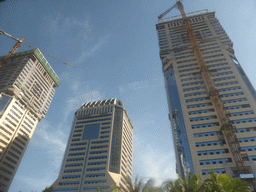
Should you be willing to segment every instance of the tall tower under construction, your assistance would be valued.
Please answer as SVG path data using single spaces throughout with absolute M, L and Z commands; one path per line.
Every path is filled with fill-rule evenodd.
M 117 99 L 108 99 L 104 100 L 85 103 L 76 111 L 66 149 L 58 178 L 53 184 L 53 192 L 64 191 L 80 192 L 85 191 L 97 191 L 97 188 L 101 188 L 104 191 L 109 191 L 112 185 L 118 185 L 123 191 L 128 191 L 125 178 L 126 177 L 132 178 L 132 165 L 133 127 L 127 113 L 121 101 Z
M 30 140 L 34 132 L 38 122 L 45 116 L 55 92 L 55 88 L 59 85 L 60 82 L 57 76 L 39 49 L 35 49 L 26 51 L 14 54 L 11 58 L 0 70 L 0 192 L 7 192 L 13 179 Z M 0 62 L 5 58 L 0 56 Z
M 246 177 L 253 177 L 256 173 L 256 128 L 255 124 L 256 120 L 256 94 L 255 90 L 236 57 L 235 56 L 232 42 L 218 20 L 215 16 L 215 12 L 208 12 L 208 9 L 169 18 L 160 19 L 156 27 L 158 35 L 160 50 L 160 55 L 165 80 L 169 109 L 169 118 L 171 122 L 176 158 L 176 169 L 179 176 L 184 178 L 185 174 L 189 172 L 198 174 L 205 180 L 211 169 L 216 173 L 227 173 L 231 176 L 236 176 L 239 171 L 237 164 L 242 163 L 248 168 L 248 173 Z M 216 105 L 208 88 L 209 84 L 205 79 L 212 82 L 215 92 L 220 100 L 221 105 Z M 228 120 L 226 124 L 221 123 L 221 119 L 220 114 L 226 114 Z M 193 37 L 189 31 L 188 22 L 193 32 Z M 226 126 L 231 125 L 232 129 L 225 131 Z M 206 79 L 203 73 L 208 74 L 210 78 Z M 193 44 L 192 38 L 195 38 L 197 45 Z M 206 66 L 198 64 L 204 62 Z M 237 156 L 241 157 L 238 163 Z M 231 147 L 236 146 L 236 151 Z M 201 53 L 201 59 L 197 56 Z M 226 138 L 233 138 L 231 141 Z M 220 109 L 225 112 L 220 113 Z M 196 50 L 198 46 L 200 51 Z

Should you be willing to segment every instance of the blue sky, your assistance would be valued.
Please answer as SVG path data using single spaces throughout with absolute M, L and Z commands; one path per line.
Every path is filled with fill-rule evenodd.
M 46 186 L 50 186 L 57 177 L 73 119 L 74 112 L 85 102 L 110 98 L 120 98 L 129 114 L 134 128 L 133 176 L 164 178 L 176 178 L 175 161 L 170 124 L 168 118 L 168 111 L 166 94 L 159 52 L 156 29 L 157 17 L 168 8 L 174 4 L 176 0 L 96 0 L 57 0 L 53 1 L 47 0 L 42 1 L 38 0 L 8 0 L 0 4 L 0 29 L 18 38 L 26 37 L 25 42 L 74 65 L 75 70 L 47 56 L 46 58 L 60 78 L 61 84 L 57 89 L 47 115 L 38 125 L 25 154 L 10 188 L 10 192 L 42 191 Z M 256 84 L 256 60 L 255 56 L 256 44 L 256 0 L 250 0 L 242 1 L 238 0 L 184 0 L 185 11 L 190 12 L 205 9 L 216 12 L 217 17 L 233 42 L 236 56 L 254 85 Z M 0 36 L 0 55 L 6 55 L 16 42 L 4 36 Z M 167 17 L 178 15 L 178 11 L 174 9 Z M 19 51 L 28 50 L 23 44 Z

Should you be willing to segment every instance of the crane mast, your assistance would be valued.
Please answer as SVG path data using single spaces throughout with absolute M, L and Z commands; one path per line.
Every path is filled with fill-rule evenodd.
M 217 89 L 216 89 L 211 77 L 209 70 L 205 62 L 199 47 L 188 19 L 185 13 L 183 5 L 180 0 L 178 0 L 176 4 L 162 14 L 158 17 L 159 20 L 168 13 L 175 8 L 178 8 L 181 13 L 184 23 L 190 39 L 194 53 L 198 62 L 201 72 L 201 74 L 203 78 L 208 92 L 214 107 L 216 111 L 220 121 L 221 126 L 221 130 L 220 130 L 224 135 L 225 136 L 229 146 L 230 150 L 231 151 L 237 168 L 240 174 L 241 173 L 248 173 L 249 171 L 244 161 L 240 151 L 240 146 L 233 131 L 233 126 L 228 117 L 221 102 L 221 100 Z
M 249 172 L 247 167 L 244 162 L 244 161 L 240 152 L 240 147 L 235 135 L 232 124 L 231 124 L 222 104 L 218 92 L 218 90 L 216 89 L 211 77 L 207 66 L 205 63 L 198 44 L 195 37 L 192 29 L 184 10 L 183 4 L 179 1 L 178 0 L 177 4 L 179 11 L 180 11 L 192 45 L 195 55 L 201 70 L 201 74 L 203 78 L 206 85 L 207 90 L 212 101 L 213 105 L 215 108 L 220 121 L 221 126 L 221 130 L 224 134 L 228 143 L 230 149 L 232 153 L 236 166 L 240 173 L 247 173 Z

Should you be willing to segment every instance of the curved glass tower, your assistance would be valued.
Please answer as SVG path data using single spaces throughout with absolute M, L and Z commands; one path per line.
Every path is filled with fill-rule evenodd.
M 237 176 L 237 169 L 234 159 L 227 141 L 221 129 L 220 121 L 217 115 L 216 108 L 214 107 L 201 74 L 200 68 L 193 50 L 188 33 L 181 15 L 169 18 L 161 19 L 156 26 L 159 40 L 160 52 L 167 93 L 169 108 L 169 117 L 172 124 L 173 137 L 176 156 L 176 166 L 178 175 L 183 178 L 189 172 L 198 174 L 205 180 L 211 169 L 218 173 L 227 173 L 231 176 Z M 236 143 L 240 144 L 240 152 L 250 173 L 256 176 L 256 128 L 255 124 L 256 120 L 256 94 L 255 90 L 235 56 L 233 48 L 233 44 L 213 12 L 203 10 L 187 14 L 187 16 L 207 67 L 213 82 L 217 90 L 224 108 L 233 127 Z

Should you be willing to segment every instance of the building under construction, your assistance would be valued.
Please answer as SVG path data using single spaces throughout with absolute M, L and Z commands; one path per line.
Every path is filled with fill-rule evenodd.
M 227 173 L 231 176 L 239 176 L 244 179 L 252 179 L 256 173 L 256 123 L 256 94 L 255 90 L 234 54 L 233 44 L 218 20 L 215 16 L 215 12 L 209 12 L 206 10 L 185 14 L 183 8 L 183 6 L 179 0 L 175 5 L 180 11 L 182 15 L 163 19 L 163 16 L 173 9 L 173 7 L 160 16 L 156 27 L 158 35 L 160 50 L 160 55 L 167 93 L 169 108 L 169 118 L 171 122 L 174 143 L 176 156 L 176 170 L 180 177 L 184 178 L 188 172 L 199 174 L 205 180 L 211 169 L 216 173 Z
M 50 105 L 50 104 L 55 92 L 55 88 L 58 87 L 60 82 L 57 76 L 39 49 L 35 49 L 27 51 L 14 54 L 7 62 L 2 62 L 6 57 L 0 57 L 0 61 L 1 65 L 0 70 L 0 192 L 7 192 L 14 177 L 25 151 L 39 121 L 44 118 Z

